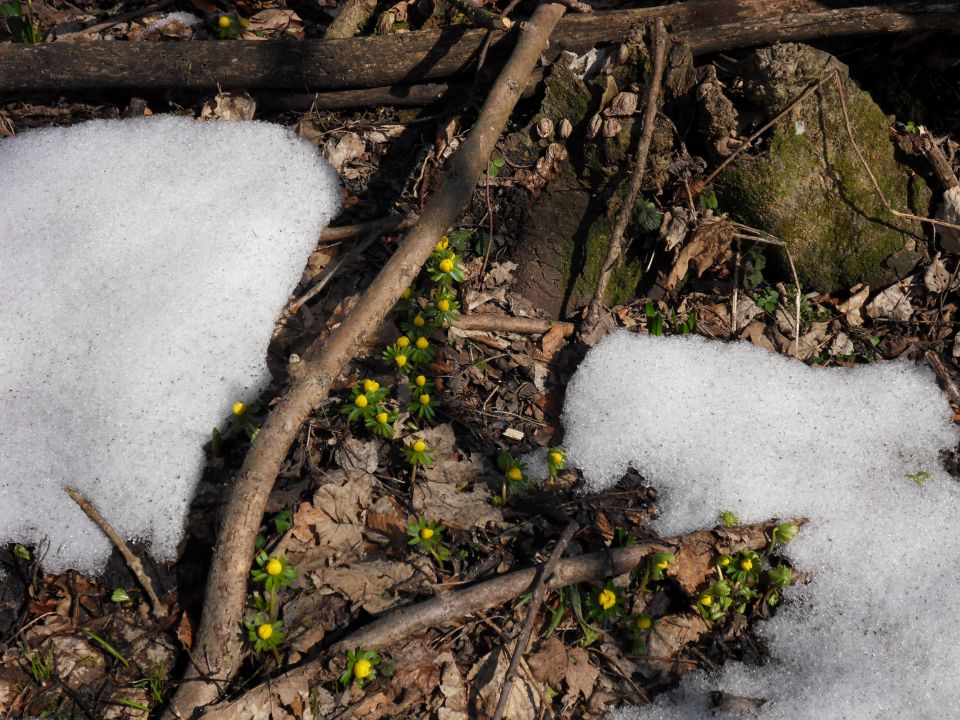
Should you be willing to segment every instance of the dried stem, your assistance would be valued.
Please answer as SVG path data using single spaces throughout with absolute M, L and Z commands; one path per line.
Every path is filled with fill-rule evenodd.
M 110 524 L 81 492 L 69 487 L 64 490 L 104 533 L 119 551 L 123 557 L 128 567 L 149 598 L 154 615 L 159 618 L 166 618 L 167 610 L 157 595 L 150 577 L 146 574 L 141 561 L 131 550 L 123 539 Z

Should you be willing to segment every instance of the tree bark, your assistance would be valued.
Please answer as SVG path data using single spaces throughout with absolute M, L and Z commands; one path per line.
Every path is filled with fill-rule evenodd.
M 67 91 L 94 87 L 102 89 L 186 88 L 195 89 L 282 89 L 308 91 L 372 87 L 429 82 L 472 71 L 487 30 L 446 28 L 385 36 L 329 40 L 243 42 L 239 41 L 50 43 L 35 46 L 10 43 L 0 44 L 0 93 L 15 91 Z M 892 2 L 827 9 L 814 0 L 695 0 L 685 3 L 639 9 L 576 15 L 563 18 L 552 39 L 551 56 L 565 50 L 581 53 L 603 42 L 620 41 L 632 25 L 662 17 L 676 40 L 686 40 L 697 54 L 766 43 L 874 33 L 957 29 L 960 25 L 960 2 Z M 509 53 L 517 34 L 498 32 L 488 52 L 487 63 L 500 63 Z

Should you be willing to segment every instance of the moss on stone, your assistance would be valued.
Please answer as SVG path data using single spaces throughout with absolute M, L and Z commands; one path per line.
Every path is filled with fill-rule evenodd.
M 903 247 L 908 237 L 920 235 L 919 225 L 896 217 L 885 208 L 847 135 L 836 83 L 828 82 L 774 126 L 767 151 L 758 156 L 743 156 L 724 173 L 718 186 L 722 207 L 741 220 L 771 233 L 788 244 L 802 282 L 821 291 L 832 291 L 861 282 L 876 282 L 884 273 L 883 262 Z M 894 208 L 906 209 L 923 200 L 926 188 L 916 188 L 909 170 L 897 164 L 889 135 L 890 119 L 885 117 L 877 105 L 844 74 L 843 87 L 854 136 L 885 197 Z M 774 85 L 781 79 L 776 77 L 767 81 Z

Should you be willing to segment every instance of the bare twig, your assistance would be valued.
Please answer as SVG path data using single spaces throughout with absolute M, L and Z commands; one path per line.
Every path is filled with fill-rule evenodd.
M 296 314 L 306 303 L 310 301 L 326 287 L 340 269 L 347 261 L 351 261 L 359 257 L 379 236 L 375 233 L 370 233 L 364 240 L 354 246 L 351 250 L 325 269 L 315 283 L 308 291 L 289 305 L 287 309 L 288 316 Z
M 577 522 L 571 521 L 564 530 L 549 558 L 542 567 L 534 586 L 532 599 L 528 607 L 526 616 L 515 646 L 510 663 L 506 671 L 500 697 L 491 720 L 501 720 L 510 695 L 514 675 L 529 642 L 538 613 L 546 594 L 546 584 L 578 527 Z
M 441 188 L 432 197 L 419 221 L 359 300 L 349 318 L 333 330 L 316 357 L 307 360 L 304 374 L 296 380 L 267 418 L 240 471 L 227 506 L 214 551 L 200 626 L 193 650 L 194 656 L 208 665 L 201 670 L 216 677 L 230 677 L 237 671 L 246 646 L 240 631 L 245 602 L 247 580 L 255 537 L 268 497 L 292 443 L 312 411 L 327 397 L 333 381 L 380 324 L 431 254 L 439 237 L 454 223 L 457 215 L 470 199 L 492 149 L 523 90 L 526 78 L 538 60 L 565 8 L 549 1 L 539 6 L 518 37 L 516 47 L 483 106 L 475 124 L 458 152 L 450 159 Z M 197 668 L 191 668 L 164 716 L 188 715 L 219 697 L 217 685 L 203 679 Z
M 73 31 L 56 34 L 57 39 L 60 40 L 74 36 L 99 32 L 110 28 L 116 25 L 134 20 L 138 18 L 161 10 L 174 3 L 174 0 L 163 0 L 160 2 L 152 5 L 146 6 L 117 15 L 105 21 Z
M 654 23 L 652 34 L 654 65 L 647 95 L 644 113 L 644 122 L 634 162 L 633 172 L 610 238 L 607 255 L 600 275 L 595 293 L 589 305 L 585 325 L 588 332 L 597 325 L 610 277 L 620 258 L 624 236 L 644 176 L 656 118 L 666 54 L 667 34 L 662 18 L 657 18 Z
M 414 226 L 420 218 L 415 215 L 402 216 L 392 215 L 384 218 L 348 226 L 328 227 L 321 234 L 320 240 L 322 244 L 329 244 L 371 233 L 383 234 L 387 232 L 404 230 Z
M 469 330 L 526 334 L 544 334 L 554 327 L 559 326 L 564 337 L 569 337 L 573 332 L 575 327 L 572 323 L 534 318 L 522 318 L 490 313 L 491 314 L 481 313 L 483 314 L 462 315 L 454 322 L 454 327 L 464 330 Z
M 104 533 L 121 553 L 129 569 L 146 593 L 149 599 L 155 616 L 161 618 L 167 617 L 167 610 L 155 592 L 151 578 L 146 574 L 141 561 L 131 550 L 123 539 L 110 524 L 81 492 L 73 488 L 67 487 L 65 491 L 85 513 Z
M 926 359 L 933 369 L 948 395 L 952 403 L 956 405 L 960 405 L 960 391 L 940 357 L 934 350 L 928 350 L 925 354 Z

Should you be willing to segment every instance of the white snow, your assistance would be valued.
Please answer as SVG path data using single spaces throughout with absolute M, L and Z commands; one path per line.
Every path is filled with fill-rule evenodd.
M 101 569 L 112 548 L 107 540 L 61 489 L 70 484 L 85 494 L 124 537 L 147 541 L 155 557 L 173 558 L 213 426 L 222 425 L 234 400 L 253 400 L 269 378 L 264 359 L 275 321 L 321 232 L 340 206 L 339 180 L 312 146 L 282 128 L 262 123 L 201 123 L 183 118 L 159 117 L 123 121 L 94 121 L 72 127 L 29 132 L 0 141 L 0 397 L 0 542 L 36 543 L 45 535 L 51 544 L 44 566 L 54 572 L 70 567 L 91 573 Z
M 175 23 L 179 23 L 186 27 L 192 27 L 202 23 L 201 19 L 191 13 L 181 11 L 177 11 L 165 15 L 149 24 L 145 27 L 144 32 L 154 31 L 163 29 Z
M 659 489 L 661 514 L 656 529 L 666 535 L 714 525 L 719 509 L 733 510 L 744 522 L 803 516 L 811 520 L 787 551 L 798 568 L 814 573 L 813 583 L 787 591 L 788 601 L 773 620 L 758 624 L 773 658 L 761 669 L 731 661 L 716 675 L 694 673 L 650 706 L 613 712 L 610 720 L 667 720 L 712 717 L 705 695 L 709 689 L 769 700 L 756 717 L 827 720 L 900 717 L 918 720 L 960 716 L 960 573 L 957 569 L 960 556 L 960 486 L 938 465 L 939 450 L 957 447 L 958 434 L 948 402 L 927 370 L 903 361 L 846 369 L 813 369 L 748 344 L 713 343 L 698 337 L 657 338 L 620 331 L 606 338 L 589 353 L 568 387 L 564 411 L 565 441 L 572 463 L 583 469 L 590 490 L 608 487 L 631 465 Z M 919 470 L 932 474 L 921 488 L 906 476 Z

